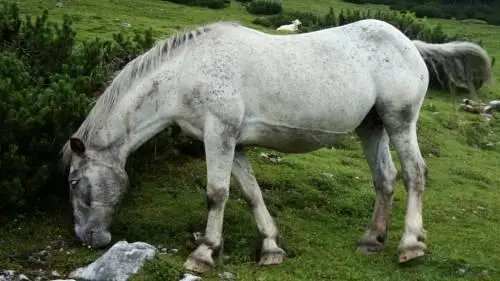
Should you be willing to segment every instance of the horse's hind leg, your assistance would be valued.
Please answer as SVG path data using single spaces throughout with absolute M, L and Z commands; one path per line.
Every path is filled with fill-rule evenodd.
M 264 237 L 259 265 L 266 265 L 281 264 L 285 255 L 285 251 L 278 247 L 277 242 L 278 230 L 264 202 L 260 188 L 254 175 L 251 167 L 246 158 L 244 151 L 242 147 L 237 147 L 236 150 L 234 159 L 232 172 L 236 180 L 241 187 L 252 209 L 259 231 Z
M 395 185 L 397 171 L 392 160 L 389 148 L 389 138 L 384 128 L 381 120 L 374 109 L 368 115 L 360 126 L 355 130 L 362 142 L 364 152 L 372 173 L 373 182 L 376 193 L 376 199 L 371 224 L 365 234 L 358 242 L 358 249 L 366 253 L 375 252 L 382 249 L 386 246 L 388 225 L 390 224 L 390 217 L 392 205 L 393 192 Z
M 229 196 L 229 189 L 232 165 L 234 156 L 235 146 L 234 128 L 226 123 L 222 122 L 215 117 L 209 117 L 206 123 L 205 130 L 204 140 L 207 168 L 207 192 L 208 216 L 205 234 L 200 245 L 190 255 L 184 265 L 186 269 L 197 272 L 202 273 L 209 270 L 216 265 L 212 257 L 213 252 L 221 247 L 224 211 L 227 200 Z
M 423 198 L 425 186 L 427 169 L 425 162 L 421 154 L 417 138 L 417 123 L 419 111 L 422 101 L 397 108 L 390 107 L 383 110 L 386 113 L 382 115 L 383 123 L 396 150 L 402 166 L 404 182 L 408 195 L 407 207 L 405 221 L 405 229 L 398 249 L 400 254 L 399 261 L 405 262 L 424 255 L 427 249 L 426 242 L 426 233 L 423 227 L 422 208 Z

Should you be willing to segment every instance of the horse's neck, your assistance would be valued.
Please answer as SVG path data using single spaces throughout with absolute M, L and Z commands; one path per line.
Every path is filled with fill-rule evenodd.
M 139 90 L 129 92 L 118 102 L 102 128 L 99 129 L 94 139 L 119 159 L 120 162 L 124 164 L 131 153 L 167 126 L 166 110 L 164 108 L 167 102 L 164 98 L 168 95 L 162 95 L 158 89 L 158 82 L 146 83 L 144 87 L 131 87 Z M 155 94 L 151 94 L 154 90 Z

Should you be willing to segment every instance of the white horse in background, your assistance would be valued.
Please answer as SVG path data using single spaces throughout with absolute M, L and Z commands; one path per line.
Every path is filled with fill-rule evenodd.
M 401 263 L 425 255 L 427 247 L 422 212 L 427 168 L 420 151 L 417 136 L 417 121 L 429 85 L 429 75 L 435 75 L 436 64 L 441 65 L 449 81 L 470 86 L 474 79 L 490 80 L 492 63 L 486 51 L 476 44 L 465 42 L 434 44 L 411 40 L 395 27 L 383 21 L 368 19 L 333 28 L 306 33 L 287 35 L 272 35 L 233 23 L 215 23 L 164 40 L 126 65 L 100 97 L 81 126 L 63 148 L 63 159 L 69 168 L 69 183 L 75 221 L 75 233 L 80 240 L 94 247 L 103 247 L 111 242 L 110 228 L 113 215 L 128 186 L 128 179 L 125 167 L 129 155 L 169 125 L 177 124 L 187 133 L 204 142 L 207 166 L 207 191 L 208 213 L 206 229 L 199 245 L 189 256 L 184 265 L 189 270 L 203 272 L 216 266 L 212 254 L 221 246 L 224 211 L 229 195 L 230 177 L 234 177 L 248 200 L 263 240 L 260 265 L 280 264 L 286 255 L 277 242 L 279 231 L 265 205 L 261 191 L 244 151 L 244 146 L 258 146 L 290 153 L 307 153 L 333 144 L 349 132 L 355 131 L 361 140 L 367 162 L 371 170 L 376 196 L 371 223 L 357 245 L 364 252 L 380 251 L 385 247 L 397 172 L 389 148 L 390 142 L 394 145 L 401 164 L 408 197 L 404 230 L 398 249 Z
M 291 22 L 293 23 L 288 25 L 283 25 L 277 28 L 276 30 L 281 31 L 286 31 L 297 32 L 299 27 L 302 23 L 301 24 L 300 20 L 297 19 Z

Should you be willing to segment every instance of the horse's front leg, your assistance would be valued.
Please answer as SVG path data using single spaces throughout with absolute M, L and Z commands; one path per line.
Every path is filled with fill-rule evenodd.
M 234 130 L 213 116 L 208 120 L 205 129 L 204 141 L 207 167 L 207 192 L 208 216 L 205 234 L 200 245 L 190 255 L 184 265 L 185 269 L 201 273 L 205 272 L 216 266 L 212 256 L 215 250 L 219 249 L 221 245 L 223 224 L 224 209 L 229 195 L 229 189 L 232 165 L 234 156 L 235 146 Z

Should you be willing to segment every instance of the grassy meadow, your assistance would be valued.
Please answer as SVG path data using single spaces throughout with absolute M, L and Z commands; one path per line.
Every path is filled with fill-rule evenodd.
M 397 263 L 397 247 L 402 233 L 406 204 L 406 192 L 400 180 L 396 191 L 392 221 L 387 249 L 370 257 L 355 252 L 356 244 L 370 221 L 375 196 L 371 176 L 357 138 L 348 139 L 342 148 L 321 150 L 308 154 L 280 154 L 282 161 L 278 164 L 268 163 L 259 156 L 263 149 L 249 148 L 248 153 L 268 207 L 283 235 L 282 243 L 289 256 L 282 265 L 265 268 L 256 266 L 256 251 L 261 241 L 253 217 L 237 185 L 232 181 L 230 200 L 226 208 L 224 228 L 224 250 L 214 271 L 205 275 L 203 280 L 220 280 L 219 272 L 232 272 L 237 280 L 247 281 L 372 280 L 442 281 L 447 280 L 500 280 L 500 120 L 494 118 L 488 122 L 483 117 L 458 110 L 462 96 L 451 96 L 446 92 L 430 91 L 422 109 L 419 125 L 419 141 L 429 168 L 429 179 L 424 201 L 424 224 L 429 236 L 429 252 L 425 258 L 403 265 Z M 130 242 L 143 241 L 159 247 L 178 250 L 159 255 L 155 261 L 147 264 L 132 280 L 177 280 L 187 255 L 195 248 L 193 233 L 204 231 L 206 219 L 205 189 L 206 175 L 204 159 L 181 156 L 167 161 L 158 161 L 135 181 L 113 221 L 113 243 L 123 238 Z M 246 25 L 271 33 L 276 32 L 250 23 L 257 16 L 249 14 L 239 2 L 233 1 L 230 7 L 220 10 L 184 6 L 160 0 L 65 0 L 63 8 L 56 8 L 54 0 L 18 0 L 22 13 L 35 16 L 48 7 L 50 19 L 57 20 L 67 13 L 73 20 L 81 38 L 108 37 L 122 29 L 133 31 L 152 28 L 157 38 L 165 37 L 177 31 L 217 20 L 237 20 Z M 98 258 L 104 251 L 87 249 L 75 241 L 70 206 L 67 200 L 30 214 L 0 219 L 0 269 L 20 270 L 30 277 L 50 276 L 52 269 L 63 275 Z M 441 23 L 446 32 L 464 34 L 474 40 L 481 40 L 490 55 L 500 58 L 500 27 L 449 20 L 426 19 L 431 24 Z M 388 9 L 384 6 L 351 4 L 333 0 L 283 0 L 284 9 L 325 13 L 330 8 Z M 500 85 L 495 80 L 477 93 L 485 101 L 500 97 Z M 43 264 L 32 261 L 32 254 L 43 250 L 50 246 Z M 500 75 L 500 63 L 496 62 L 494 70 L 496 76 Z

